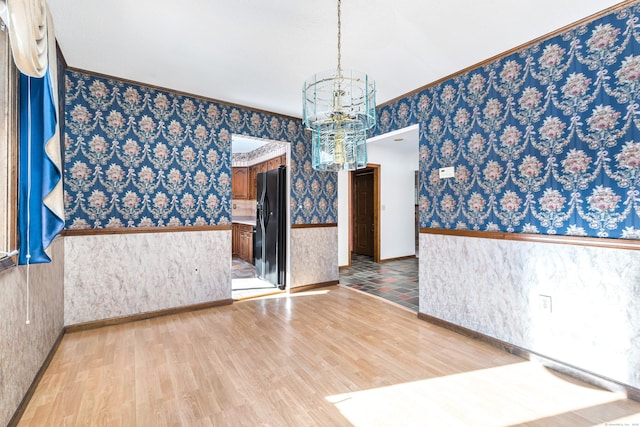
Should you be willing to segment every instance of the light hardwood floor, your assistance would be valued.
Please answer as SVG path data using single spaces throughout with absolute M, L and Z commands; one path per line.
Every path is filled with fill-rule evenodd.
M 23 416 L 20 426 L 446 426 L 589 426 L 610 423 L 640 424 L 640 403 L 627 400 L 623 396 L 600 390 L 494 348 L 417 319 L 415 314 L 379 299 L 338 285 L 316 291 L 237 302 L 232 305 L 114 326 L 66 335 Z

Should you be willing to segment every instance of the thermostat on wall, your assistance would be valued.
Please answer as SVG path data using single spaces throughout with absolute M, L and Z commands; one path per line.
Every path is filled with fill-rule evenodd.
M 439 178 L 443 179 L 444 178 L 450 178 L 454 177 L 454 175 L 455 171 L 453 166 L 449 167 L 440 168 L 439 171 Z

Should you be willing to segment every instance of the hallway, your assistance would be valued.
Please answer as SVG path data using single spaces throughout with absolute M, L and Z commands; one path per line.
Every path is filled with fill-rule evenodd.
M 340 284 L 355 289 L 377 296 L 397 304 L 414 312 L 418 312 L 419 299 L 418 282 L 418 258 L 414 257 L 381 263 L 374 263 L 371 257 L 358 254 L 352 254 L 351 266 L 340 270 Z

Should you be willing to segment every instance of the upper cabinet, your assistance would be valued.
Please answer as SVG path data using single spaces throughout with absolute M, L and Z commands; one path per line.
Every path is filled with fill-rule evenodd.
M 253 196 L 250 197 L 249 188 L 249 167 L 232 167 L 232 199 L 246 199 L 253 198 Z
M 233 199 L 246 199 L 255 200 L 257 197 L 257 174 L 268 171 L 269 170 L 276 169 L 281 165 L 286 165 L 286 153 L 263 162 L 247 167 L 236 167 L 232 168 L 232 181 Z
M 264 163 L 259 163 L 249 167 L 249 193 L 251 199 L 257 199 L 257 174 L 265 171 L 264 167 Z
M 277 169 L 282 163 L 281 162 L 281 156 L 279 156 L 268 160 L 267 163 L 267 170 Z

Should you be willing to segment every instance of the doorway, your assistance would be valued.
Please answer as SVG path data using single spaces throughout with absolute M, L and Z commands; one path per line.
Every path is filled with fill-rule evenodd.
M 231 144 L 232 152 L 232 201 L 231 220 L 232 224 L 231 245 L 231 292 L 233 300 L 242 300 L 282 292 L 288 278 L 289 264 L 289 231 L 290 226 L 289 211 L 290 176 L 288 170 L 290 144 L 285 142 L 261 140 L 233 135 Z M 264 249 L 271 246 L 264 238 L 264 227 L 257 229 L 266 222 L 258 219 L 264 217 L 265 210 L 257 208 L 265 204 L 258 201 L 259 188 L 265 188 L 265 183 L 275 172 L 278 176 L 277 183 L 269 181 L 271 189 L 276 183 L 281 195 L 277 199 L 269 193 L 273 206 L 269 205 L 270 218 L 277 216 L 279 220 L 269 221 L 270 243 L 277 235 L 282 240 L 276 247 L 285 249 L 284 253 L 279 252 L 278 259 L 285 262 L 277 269 L 283 272 L 277 284 L 271 283 L 271 276 L 264 275 Z M 273 224 L 279 223 L 274 235 Z M 279 175 L 277 170 L 284 170 Z M 264 277 L 259 277 L 258 270 Z M 262 269 L 257 268 L 258 262 Z
M 372 257 L 374 262 L 380 262 L 380 234 L 379 211 L 379 187 L 380 165 L 369 164 L 366 168 L 361 169 L 351 172 L 352 215 L 351 220 L 352 239 L 351 252 Z

